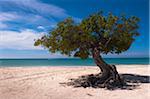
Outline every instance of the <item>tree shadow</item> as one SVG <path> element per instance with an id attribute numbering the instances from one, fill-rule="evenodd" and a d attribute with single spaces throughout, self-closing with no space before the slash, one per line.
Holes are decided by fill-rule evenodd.
<path id="1" fill-rule="evenodd" d="M 127 81 L 125 82 L 132 83 L 150 83 L 150 76 L 145 75 L 131 74 L 119 74 Z"/>
<path id="2" fill-rule="evenodd" d="M 109 86 L 105 87 L 107 86 L 104 87 L 103 84 L 97 84 L 96 82 L 99 80 L 100 74 L 92 74 L 88 75 L 84 75 L 79 77 L 75 79 L 70 79 L 69 82 L 61 83 L 59 84 L 64 85 L 76 87 L 81 87 L 85 88 L 90 87 L 95 88 L 105 88 L 111 90 L 119 89 L 126 90 L 132 90 L 137 88 L 143 83 L 150 83 L 150 76 L 145 75 L 131 74 L 120 74 L 120 77 L 123 79 L 124 83 L 122 86 L 113 85 Z"/>

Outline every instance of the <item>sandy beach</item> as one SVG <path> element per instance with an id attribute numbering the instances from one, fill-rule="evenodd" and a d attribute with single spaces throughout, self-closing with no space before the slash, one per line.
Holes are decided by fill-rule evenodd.
<path id="1" fill-rule="evenodd" d="M 67 86 L 60 83 L 68 82 L 70 78 L 76 78 L 83 75 L 99 73 L 99 69 L 95 66 L 94 67 L 90 66 L 74 67 L 76 66 L 68 67 L 46 67 L 42 66 L 40 67 L 0 67 L 0 99 L 149 99 L 150 95 L 150 81 L 147 80 L 139 82 L 137 87 L 131 90 L 125 89 L 117 89 L 112 91 L 112 90 L 97 88 L 83 88 L 81 87 L 75 88 L 71 86 Z M 130 75 L 131 80 L 143 80 L 149 77 L 150 75 L 150 67 L 147 66 L 149 65 L 118 65 L 117 67 L 120 74 L 126 74 Z"/>

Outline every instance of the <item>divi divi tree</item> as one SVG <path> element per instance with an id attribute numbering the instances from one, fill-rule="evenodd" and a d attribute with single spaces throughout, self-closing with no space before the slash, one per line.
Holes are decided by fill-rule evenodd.
<path id="1" fill-rule="evenodd" d="M 128 50 L 135 39 L 135 37 L 139 35 L 138 30 L 138 24 L 139 20 L 137 17 L 133 16 L 129 17 L 123 16 L 119 16 L 119 17 L 110 13 L 106 15 L 105 16 L 102 12 L 98 12 L 91 15 L 84 19 L 79 23 L 76 22 L 71 18 L 70 17 L 62 21 L 57 24 L 56 28 L 52 29 L 49 33 L 40 38 L 35 41 L 35 46 L 39 46 L 40 45 L 48 49 L 51 53 L 59 52 L 66 55 L 70 56 L 79 57 L 82 59 L 87 59 L 85 58 L 91 57 L 94 59 L 95 63 L 99 68 L 101 70 L 101 74 L 99 78 L 99 83 L 102 84 L 107 84 L 110 80 L 117 84 L 122 85 L 122 80 L 117 71 L 115 65 L 110 65 L 106 63 L 103 59 L 101 55 L 110 53 L 114 54 L 118 54 Z"/>

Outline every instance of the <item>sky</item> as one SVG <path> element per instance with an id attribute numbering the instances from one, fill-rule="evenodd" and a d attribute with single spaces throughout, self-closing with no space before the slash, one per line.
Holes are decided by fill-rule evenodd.
<path id="1" fill-rule="evenodd" d="M 55 28 L 56 24 L 64 19 L 68 17 L 72 17 L 76 22 L 80 22 L 82 19 L 87 17 L 88 15 L 101 10 L 105 13 L 109 13 L 110 12 L 118 16 L 122 14 L 124 14 L 129 17 L 132 16 L 136 16 L 140 18 L 139 26 L 140 26 L 139 30 L 138 31 L 140 32 L 140 36 L 136 38 L 135 42 L 132 45 L 129 49 L 129 50 L 119 55 L 114 55 L 110 54 L 106 55 L 103 55 L 103 57 L 148 57 L 149 51 L 149 0 L 0 0 L 0 58 L 66 58 L 68 57 L 57 53 L 54 54 L 41 47 L 35 47 L 34 44 L 34 40 L 39 38 L 46 33 L 48 33 L 51 29 Z"/>

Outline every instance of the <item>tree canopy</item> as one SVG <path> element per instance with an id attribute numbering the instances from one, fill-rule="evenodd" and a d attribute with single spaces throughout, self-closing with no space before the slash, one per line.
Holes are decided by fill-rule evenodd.
<path id="1" fill-rule="evenodd" d="M 138 27 L 139 18 L 138 18 L 134 16 L 129 17 L 123 16 L 117 16 L 110 13 L 108 15 L 104 15 L 102 12 L 98 12 L 91 15 L 84 19 L 79 23 L 77 23 L 71 18 L 70 17 L 62 21 L 57 24 L 56 28 L 52 29 L 48 34 L 46 34 L 35 42 L 35 46 L 39 46 L 40 45 L 46 48 L 51 52 L 53 53 L 57 52 L 61 52 L 61 54 L 70 55 L 68 56 L 73 55 L 76 57 L 84 58 L 88 58 L 92 53 L 93 49 L 96 48 L 103 54 L 112 53 L 116 53 L 118 54 L 127 50 L 128 50 L 132 43 L 139 34 L 138 30 L 139 26 Z"/>

